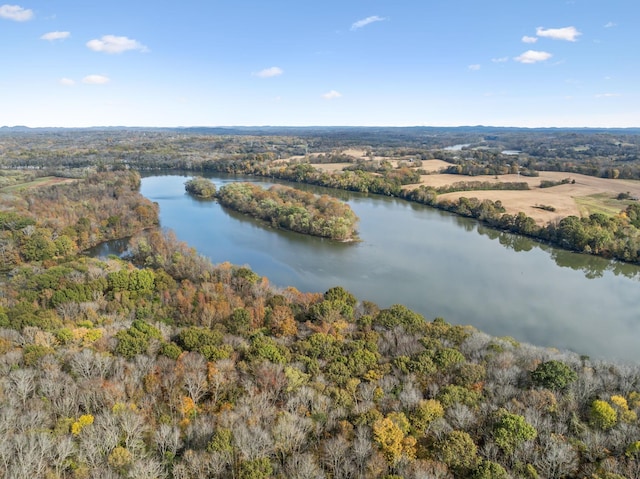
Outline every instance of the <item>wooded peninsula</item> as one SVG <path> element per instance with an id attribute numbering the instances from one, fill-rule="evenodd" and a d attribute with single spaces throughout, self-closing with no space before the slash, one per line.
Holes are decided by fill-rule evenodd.
<path id="1" fill-rule="evenodd" d="M 169 232 L 158 231 L 158 207 L 140 195 L 137 168 L 186 167 L 192 171 L 216 168 L 293 176 L 315 168 L 303 159 L 307 149 L 369 144 L 373 155 L 365 170 L 318 173 L 329 182 L 360 180 L 362 185 L 387 185 L 392 193 L 403 191 L 403 181 L 421 174 L 417 170 L 439 152 L 456 164 L 444 146 L 469 142 L 481 133 L 487 141 L 528 152 L 525 160 L 503 159 L 497 152 L 484 168 L 533 168 L 554 154 L 559 167 L 605 172 L 617 161 L 619 176 L 640 173 L 638 132 L 547 132 L 497 131 L 453 129 L 445 139 L 434 132 L 362 130 L 358 137 L 339 129 L 325 134 L 285 130 L 277 137 L 258 132 L 108 131 L 0 131 L 0 370 L 0 472 L 6 478 L 204 478 L 406 478 L 572 478 L 611 479 L 640 478 L 640 366 L 601 360 L 490 336 L 470 326 L 451 325 L 441 318 L 427 319 L 399 304 L 383 307 L 359 299 L 338 285 L 318 294 L 274 286 L 247 267 L 224 263 L 215 265 Z M 635 229 L 633 214 L 608 213 L 604 206 L 636 206 L 632 189 L 628 198 L 599 200 L 600 216 L 588 220 L 605 231 L 609 221 Z M 128 257 L 91 258 L 80 253 L 104 240 L 132 236 Z M 570 155 L 585 155 L 579 144 L 592 143 L 593 160 L 567 160 Z M 374 152 L 402 157 L 402 165 L 376 160 Z M 278 162 L 278 153 L 301 153 L 303 158 Z M 248 194 L 249 188 L 240 182 L 226 194 Z M 622 242 L 627 230 L 616 230 L 612 238 Z M 584 230 L 582 217 L 568 221 Z M 471 201 L 467 205 L 479 208 L 485 200 Z M 468 156 L 485 155 L 484 150 L 472 150 Z M 569 182 L 545 190 L 572 187 Z"/>
<path id="2" fill-rule="evenodd" d="M 203 198 L 214 196 L 224 206 L 267 222 L 274 227 L 310 235 L 341 241 L 352 241 L 357 238 L 355 230 L 358 218 L 347 204 L 326 195 L 319 196 L 292 188 L 279 185 L 265 189 L 250 183 L 230 183 L 215 191 L 215 186 L 208 179 L 198 178 L 185 182 L 186 191 L 194 191 L 197 196 Z"/>

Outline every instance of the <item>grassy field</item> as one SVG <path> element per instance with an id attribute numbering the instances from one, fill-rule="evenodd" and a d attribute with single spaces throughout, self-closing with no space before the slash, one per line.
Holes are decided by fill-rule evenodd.
<path id="1" fill-rule="evenodd" d="M 587 216 L 594 213 L 600 213 L 611 216 L 617 214 L 635 201 L 631 200 L 618 200 L 616 197 L 606 193 L 601 193 L 587 196 L 574 198 L 582 216 Z"/>
<path id="2" fill-rule="evenodd" d="M 64 178 L 48 176 L 35 179 L 20 177 L 19 174 L 15 176 L 3 176 L 0 180 L 0 192 L 5 193 L 10 193 L 27 189 L 28 189 L 62 183 L 66 183 L 76 181 L 75 179 Z M 8 185 L 2 186 L 5 182 L 1 180 L 5 180 Z"/>

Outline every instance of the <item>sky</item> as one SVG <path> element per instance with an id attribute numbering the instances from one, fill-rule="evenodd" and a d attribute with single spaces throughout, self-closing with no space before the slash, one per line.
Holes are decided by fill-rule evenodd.
<path id="1" fill-rule="evenodd" d="M 637 32 L 640 4 L 633 0 L 183 0 L 179 2 L 136 0 L 122 1 L 44 0 L 0 0 L 0 126 L 59 127 L 117 126 L 177 127 L 198 126 L 449 126 L 476 125 L 530 127 L 640 127 L 640 37 Z"/>

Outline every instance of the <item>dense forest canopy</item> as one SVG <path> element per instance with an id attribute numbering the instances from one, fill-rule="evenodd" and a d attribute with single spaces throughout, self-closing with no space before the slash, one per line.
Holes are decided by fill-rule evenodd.
<path id="1" fill-rule="evenodd" d="M 248 268 L 226 264 L 214 265 L 176 238 L 138 223 L 129 259 L 95 259 L 56 249 L 48 258 L 22 258 L 22 243 L 15 244 L 20 260 L 3 280 L 0 301 L 0 428 L 0 466 L 7 477 L 60 478 L 273 478 L 478 478 L 539 477 L 640 478 L 640 368 L 522 344 L 510 338 L 493 338 L 471 327 L 449 325 L 443 318 L 429 320 L 399 304 L 384 308 L 359 299 L 337 285 L 323 293 L 302 293 L 292 288 L 277 289 Z M 14 191 L 12 205 L 4 204 L 3 228 L 14 235 L 49 226 L 55 232 L 78 223 L 72 218 L 53 229 L 51 212 L 80 206 L 101 216 L 87 215 L 89 225 L 103 224 L 100 206 L 121 186 L 133 202 L 146 203 L 135 191 L 135 174 L 115 172 L 90 175 L 84 182 L 43 187 L 49 204 L 46 217 L 28 213 L 26 198 L 41 194 L 31 189 Z"/>

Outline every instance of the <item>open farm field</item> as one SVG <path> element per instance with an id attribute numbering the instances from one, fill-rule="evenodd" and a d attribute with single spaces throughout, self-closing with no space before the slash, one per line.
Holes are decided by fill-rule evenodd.
<path id="1" fill-rule="evenodd" d="M 635 198 L 640 197 L 640 182 L 632 180 L 615 180 L 562 172 L 550 172 L 542 171 L 538 177 L 527 177 L 515 174 L 501 175 L 497 177 L 489 175 L 473 177 L 447 174 L 437 175 L 422 175 L 421 184 L 437 188 L 463 181 L 500 182 L 527 182 L 530 189 L 517 191 L 507 190 L 463 191 L 444 194 L 438 196 L 439 201 L 464 197 L 474 197 L 481 199 L 500 200 L 509 214 L 516 214 L 521 211 L 533 218 L 539 224 L 545 224 L 550 221 L 571 215 L 580 216 L 587 216 L 592 213 L 616 214 L 629 204 L 629 200 L 616 200 L 619 193 L 628 193 Z M 559 182 L 568 177 L 571 183 L 545 188 L 539 188 L 542 180 Z M 543 205 L 553 207 L 556 211 L 549 211 L 539 208 Z M 404 188 L 411 189 L 416 185 L 408 185 Z"/>
<path id="2" fill-rule="evenodd" d="M 430 173 L 420 177 L 420 185 L 440 188 L 463 182 L 516 183 L 528 183 L 530 190 L 483 190 L 461 191 L 438 195 L 439 201 L 456 199 L 460 197 L 473 197 L 495 201 L 501 201 L 508 214 L 515 214 L 522 212 L 532 218 L 540 225 L 572 215 L 579 216 L 587 216 L 593 213 L 616 214 L 630 204 L 633 200 L 617 200 L 619 193 L 629 193 L 630 198 L 640 198 L 640 181 L 602 178 L 565 172 L 541 171 L 537 177 L 525 176 L 516 174 L 467 176 L 463 175 L 437 173 L 452 164 L 445 161 L 435 159 L 422 161 L 420 168 Z M 332 173 L 341 171 L 353 163 L 313 163 L 314 168 Z M 364 150 L 349 149 L 341 153 L 359 160 L 367 157 Z M 539 187 L 542 181 L 558 182 L 569 178 L 570 183 L 544 188 Z M 395 169 L 402 159 L 387 157 L 374 157 L 377 161 L 387 160 Z M 409 184 L 402 188 L 408 190 L 416 188 L 419 184 Z M 293 157 L 288 160 L 303 158 Z"/>
<path id="3" fill-rule="evenodd" d="M 426 160 L 422 161 L 422 165 L 420 168 L 430 173 L 435 173 L 451 165 L 451 164 L 441 160 Z M 322 164 L 313 164 L 314 167 L 320 170 L 330 172 L 338 172 L 343 170 L 344 168 L 352 165 L 352 163 L 326 163 Z M 393 167 L 397 167 L 400 160 L 386 157 L 375 157 L 374 160 L 386 160 L 390 162 Z M 458 175 L 447 175 L 450 176 L 460 176 Z"/>

